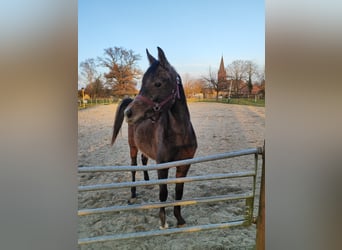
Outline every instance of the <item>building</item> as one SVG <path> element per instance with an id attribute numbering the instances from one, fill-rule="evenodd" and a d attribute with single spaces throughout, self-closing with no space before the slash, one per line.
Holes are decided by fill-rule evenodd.
<path id="1" fill-rule="evenodd" d="M 218 72 L 217 80 L 219 91 L 219 96 L 223 97 L 227 97 L 228 96 L 229 88 L 229 82 L 227 79 L 227 75 L 224 63 L 223 57 L 222 55 Z"/>
<path id="2" fill-rule="evenodd" d="M 219 84 L 222 83 L 226 82 L 227 80 L 227 76 L 224 64 L 223 56 L 221 57 L 220 66 L 218 72 L 218 77 L 217 79 Z"/>

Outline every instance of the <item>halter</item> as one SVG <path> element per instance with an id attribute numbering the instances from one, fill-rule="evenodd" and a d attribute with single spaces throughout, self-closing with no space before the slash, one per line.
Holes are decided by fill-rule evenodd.
<path id="1" fill-rule="evenodd" d="M 163 101 L 159 102 L 155 102 L 148 98 L 139 94 L 140 95 L 137 95 L 135 99 L 140 100 L 148 105 L 152 107 L 152 108 L 155 112 L 159 112 L 163 107 L 165 105 L 169 102 L 171 101 L 175 101 L 176 97 L 179 99 L 180 99 L 179 86 L 181 83 L 180 77 L 178 76 L 177 75 L 176 82 L 177 80 L 176 88 L 172 90 L 171 94 L 165 99 Z"/>

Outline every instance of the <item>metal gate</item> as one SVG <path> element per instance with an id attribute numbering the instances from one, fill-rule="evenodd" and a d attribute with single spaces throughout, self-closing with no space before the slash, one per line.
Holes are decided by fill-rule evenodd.
<path id="1" fill-rule="evenodd" d="M 255 218 L 253 214 L 258 166 L 258 155 L 263 154 L 264 149 L 260 147 L 224 153 L 184 160 L 177 161 L 160 164 L 152 164 L 144 166 L 107 166 L 81 167 L 77 168 L 79 173 L 97 172 L 136 171 L 166 169 L 181 165 L 212 161 L 249 155 L 255 155 L 254 170 L 241 172 L 217 174 L 210 174 L 202 176 L 190 176 L 182 178 L 171 178 L 159 180 L 128 182 L 115 183 L 86 186 L 79 186 L 78 191 L 83 192 L 95 191 L 113 189 L 153 185 L 182 183 L 223 179 L 248 177 L 253 178 L 252 191 L 244 194 L 234 195 L 225 195 L 205 197 L 176 201 L 157 202 L 142 204 L 138 204 L 122 206 L 117 206 L 89 209 L 83 209 L 78 211 L 78 216 L 85 216 L 93 214 L 108 213 L 136 210 L 175 206 L 183 206 L 234 200 L 245 200 L 245 205 L 244 218 L 239 220 L 230 221 L 223 223 L 199 225 L 180 228 L 171 228 L 163 230 L 155 230 L 142 232 L 126 233 L 93 237 L 89 238 L 82 238 L 77 241 L 79 245 L 109 241 L 153 236 L 166 235 L 189 232 L 195 232 L 213 229 L 219 229 L 237 226 L 248 226 L 255 222 Z M 263 159 L 263 169 L 264 167 L 264 156 Z"/>

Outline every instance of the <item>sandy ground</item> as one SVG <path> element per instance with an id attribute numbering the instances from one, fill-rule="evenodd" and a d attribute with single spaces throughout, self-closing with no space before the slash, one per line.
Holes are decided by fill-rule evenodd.
<path id="1" fill-rule="evenodd" d="M 236 150 L 258 147 L 263 145 L 265 126 L 265 108 L 236 105 L 230 105 L 214 103 L 189 103 L 191 118 L 198 140 L 198 149 L 195 156 L 203 156 Z M 117 105 L 111 104 L 78 111 L 78 127 L 79 165 L 86 166 L 129 165 L 130 161 L 127 137 L 127 126 L 125 122 L 114 146 L 110 146 L 114 116 Z M 241 249 L 253 249 L 256 234 L 255 225 L 251 226 L 207 231 L 189 234 L 188 233 L 149 238 L 144 238 L 92 244 L 81 246 L 80 249 Z M 149 210 L 135 211 L 96 215 L 92 215 L 79 217 L 79 238 L 91 237 L 121 233 L 154 230 L 159 228 L 158 208 Z M 220 223 L 240 218 L 243 214 L 244 202 L 240 201 L 225 202 L 182 207 L 182 214 L 188 226 L 192 226 L 210 223 Z M 252 178 L 186 183 L 183 199 L 188 199 L 212 195 L 235 194 L 244 193 L 252 188 Z M 250 170 L 254 169 L 254 155 L 236 158 L 196 164 L 191 166 L 188 176 L 193 176 L 217 173 L 225 173 Z M 131 192 L 128 188 L 93 192 L 79 193 L 78 199 L 79 209 L 105 207 L 116 205 L 126 205 Z M 106 183 L 131 181 L 131 172 L 120 172 L 118 173 L 87 173 L 79 174 L 79 185 L 89 185 Z M 158 187 L 137 187 L 138 198 L 137 203 L 158 202 Z M 168 224 L 172 227 L 176 227 L 176 220 L 173 215 L 173 207 L 166 208 Z M 169 185 L 169 200 L 174 200 L 174 185 Z M 156 171 L 149 171 L 150 179 L 157 179 Z M 254 215 L 257 216 L 258 200 L 258 194 L 255 203 Z M 143 180 L 142 172 L 137 172 L 137 180 Z M 170 169 L 169 176 L 174 177 L 174 169 Z M 260 176 L 258 176 L 257 192 L 259 187 Z M 156 163 L 150 159 L 149 163 Z"/>

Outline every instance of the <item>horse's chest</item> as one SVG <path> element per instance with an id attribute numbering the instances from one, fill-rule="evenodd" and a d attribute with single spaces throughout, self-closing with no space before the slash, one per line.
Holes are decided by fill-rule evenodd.
<path id="1" fill-rule="evenodd" d="M 139 150 L 149 157 L 149 158 L 156 159 L 157 149 L 157 128 L 151 122 L 150 124 L 146 123 L 136 127 L 135 131 L 134 136 L 135 143 Z"/>

